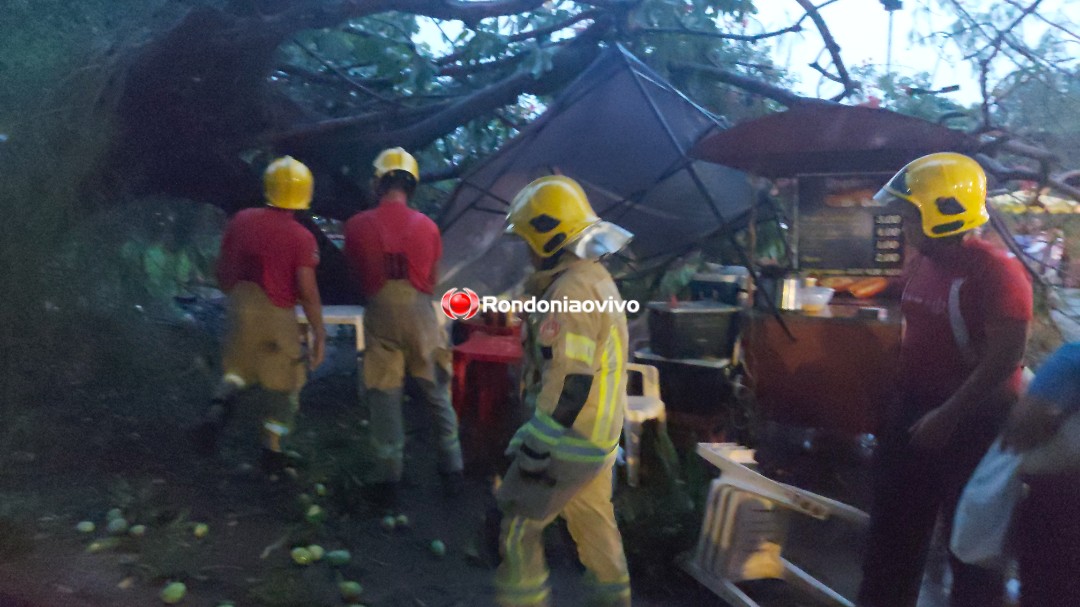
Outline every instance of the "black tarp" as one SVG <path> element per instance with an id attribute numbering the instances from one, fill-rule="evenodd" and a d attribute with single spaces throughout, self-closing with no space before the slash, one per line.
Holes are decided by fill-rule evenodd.
<path id="1" fill-rule="evenodd" d="M 696 105 L 621 46 L 609 48 L 550 104 L 545 112 L 500 151 L 471 170 L 457 188 L 439 220 L 444 240 L 441 287 L 468 287 L 482 294 L 499 294 L 519 283 L 528 266 L 526 246 L 517 239 L 501 236 L 508 204 L 519 190 L 534 179 L 556 171 L 580 181 L 598 215 L 636 234 L 627 255 L 635 260 L 659 260 L 681 253 L 698 241 L 745 218 L 754 196 L 744 172 L 688 158 L 687 152 L 706 133 L 726 127 L 722 119 Z"/>

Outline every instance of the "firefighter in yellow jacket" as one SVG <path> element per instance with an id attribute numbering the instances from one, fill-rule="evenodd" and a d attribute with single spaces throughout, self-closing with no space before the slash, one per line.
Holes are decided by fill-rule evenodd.
<path id="1" fill-rule="evenodd" d="M 629 572 L 612 504 L 612 468 L 623 423 L 625 403 L 625 366 L 627 358 L 627 327 L 625 314 L 612 304 L 622 301 L 615 284 L 598 259 L 623 247 L 632 236 L 621 228 L 599 220 L 578 183 L 562 175 L 539 178 L 520 192 L 511 204 L 507 230 L 528 242 L 536 269 L 527 286 L 527 295 L 548 302 L 547 313 L 532 313 L 527 321 L 524 369 L 524 400 L 534 411 L 533 417 L 519 429 L 506 452 L 515 458 L 496 495 L 503 515 L 500 545 L 502 560 L 496 575 L 497 599 L 502 607 L 549 606 L 548 570 L 543 555 L 542 532 L 557 516 L 564 517 L 584 565 L 594 605 L 606 607 L 630 606 Z M 566 311 L 575 300 L 581 311 Z"/>

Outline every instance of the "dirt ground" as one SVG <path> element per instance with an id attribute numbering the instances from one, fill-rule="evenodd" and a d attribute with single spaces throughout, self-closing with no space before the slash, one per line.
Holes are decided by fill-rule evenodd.
<path id="1" fill-rule="evenodd" d="M 21 433 L 7 426 L 0 480 L 0 607 L 119 607 L 161 604 L 158 594 L 168 582 L 182 581 L 188 589 L 183 605 L 214 607 L 225 601 L 262 607 L 344 605 L 337 582 L 350 579 L 363 585 L 360 603 L 372 607 L 492 606 L 494 559 L 485 540 L 485 515 L 490 505 L 490 479 L 471 474 L 461 495 L 446 498 L 438 481 L 425 417 L 410 407 L 406 474 L 400 512 L 409 518 L 408 527 L 387 531 L 382 524 L 383 514 L 358 497 L 365 471 L 365 412 L 357 397 L 357 374 L 347 335 L 333 341 L 330 358 L 306 385 L 292 448 L 298 453 L 296 477 L 271 482 L 253 469 L 253 415 L 234 420 L 219 457 L 203 460 L 191 450 L 184 431 L 204 408 L 214 376 L 211 365 L 171 376 L 144 390 L 60 390 L 22 423 Z M 701 517 L 692 507 L 708 484 L 703 465 L 695 469 L 700 478 L 679 485 L 698 489 L 674 492 L 655 461 L 646 458 L 642 488 L 630 490 L 621 479 L 615 498 L 631 564 L 636 606 L 723 605 L 673 564 L 676 556 L 692 546 Z M 556 606 L 582 605 L 581 568 L 565 529 L 554 524 L 546 541 Z M 351 551 L 351 563 L 335 569 L 324 561 L 301 567 L 290 560 L 290 548 L 312 544 Z M 146 525 L 143 537 L 107 534 L 107 513 L 116 507 L 130 525 Z M 313 503 L 327 514 L 323 522 L 309 522 L 305 514 Z M 437 556 L 430 546 L 435 539 L 445 543 L 446 556 Z M 77 532 L 79 521 L 95 522 L 94 533 Z M 210 532 L 198 539 L 193 530 L 201 522 Z M 258 394 L 241 403 L 250 410 Z"/>

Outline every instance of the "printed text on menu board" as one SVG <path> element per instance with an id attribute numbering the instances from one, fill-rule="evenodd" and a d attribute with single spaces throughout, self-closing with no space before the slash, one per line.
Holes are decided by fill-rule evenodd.
<path id="1" fill-rule="evenodd" d="M 899 274 L 903 264 L 902 218 L 896 210 L 874 200 L 873 196 L 887 179 L 888 175 L 813 175 L 799 177 L 798 228 L 797 226 L 799 270 L 810 270 L 823 275 L 837 275 L 866 276 Z"/>

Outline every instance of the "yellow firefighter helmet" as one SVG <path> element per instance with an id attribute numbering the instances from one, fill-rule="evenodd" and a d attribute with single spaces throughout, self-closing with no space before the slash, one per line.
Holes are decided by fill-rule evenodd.
<path id="1" fill-rule="evenodd" d="M 590 226 L 600 221 L 591 206 L 584 191 L 575 180 L 560 175 L 540 177 L 528 185 L 517 194 L 511 203 L 507 219 L 506 233 L 515 234 L 523 238 L 537 255 L 544 258 L 552 256 Z"/>
<path id="2" fill-rule="evenodd" d="M 411 175 L 414 180 L 419 181 L 419 171 L 418 164 L 415 158 L 405 150 L 399 147 L 385 149 L 378 155 L 373 164 L 375 171 L 374 175 L 377 180 L 388 174 L 397 171 L 403 171 Z"/>
<path id="3" fill-rule="evenodd" d="M 971 230 L 987 222 L 989 218 L 986 206 L 987 179 L 982 167 L 973 159 L 959 153 L 944 152 L 931 154 L 912 161 L 897 173 L 875 196 L 875 200 L 886 202 L 893 198 L 898 198 L 913 204 L 920 212 L 923 231 L 930 238 L 940 238 L 955 235 Z"/>
<path id="4" fill-rule="evenodd" d="M 302 163 L 289 156 L 276 159 L 270 164 L 264 173 L 264 189 L 267 200 L 270 205 L 279 208 L 293 210 L 304 210 L 309 208 L 313 192 L 313 177 L 311 171 Z"/>

